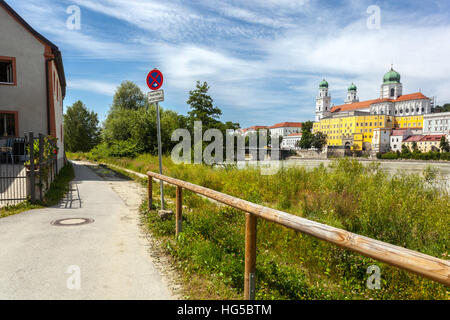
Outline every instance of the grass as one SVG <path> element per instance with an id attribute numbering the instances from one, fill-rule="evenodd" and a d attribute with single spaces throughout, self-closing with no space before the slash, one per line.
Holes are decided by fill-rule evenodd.
<path id="1" fill-rule="evenodd" d="M 2 218 L 13 215 L 21 213 L 25 211 L 47 207 L 49 207 L 58 204 L 59 202 L 69 190 L 69 185 L 70 181 L 74 178 L 74 170 L 72 164 L 68 163 L 67 165 L 62 168 L 51 185 L 49 189 L 45 195 L 43 200 L 33 204 L 29 201 L 25 201 L 19 204 L 12 206 L 7 206 L 0 209 L 0 218 Z"/>
<path id="2" fill-rule="evenodd" d="M 273 176 L 262 176 L 258 170 L 250 168 L 241 170 L 231 168 L 217 169 L 201 165 L 176 165 L 168 158 L 164 158 L 165 174 L 226 193 L 246 200 L 285 211 L 306 218 L 444 259 L 448 259 L 450 224 L 450 195 L 440 186 L 435 174 L 426 173 L 425 177 L 399 173 L 391 178 L 374 163 L 366 167 L 357 161 L 347 160 L 336 161 L 328 168 L 321 166 L 311 170 L 300 168 L 283 169 Z M 259 219 L 258 228 L 256 286 L 258 299 L 449 299 L 448 287 L 378 262 L 328 243 Z M 237 210 L 216 205 L 186 190 L 183 203 L 188 209 L 184 210 L 183 233 L 175 240 L 175 223 L 173 218 L 163 221 L 156 214 L 155 210 L 147 212 L 145 203 L 142 207 L 145 224 L 162 243 L 162 247 L 173 259 L 174 263 L 185 279 L 188 296 L 193 299 L 218 298 L 227 299 L 242 298 L 244 262 L 244 214 Z M 100 160 L 142 173 L 148 170 L 157 171 L 158 165 L 157 158 L 149 155 L 143 155 L 133 159 L 100 159 L 90 154 L 78 155 L 71 156 L 93 160 Z M 367 288 L 367 267 L 377 264 L 381 269 L 381 290 L 371 290 Z M 169 198 L 175 197 L 175 187 L 166 187 L 166 193 Z M 159 208 L 159 202 L 155 201 L 155 209 Z M 174 209 L 173 200 L 168 207 Z M 160 189 L 154 186 L 155 193 Z"/>
<path id="3" fill-rule="evenodd" d="M 69 183 L 75 178 L 74 170 L 72 165 L 69 161 L 60 171 L 50 186 L 49 190 L 47 192 L 44 197 L 43 205 L 49 207 L 58 204 L 64 196 L 69 190 Z"/>

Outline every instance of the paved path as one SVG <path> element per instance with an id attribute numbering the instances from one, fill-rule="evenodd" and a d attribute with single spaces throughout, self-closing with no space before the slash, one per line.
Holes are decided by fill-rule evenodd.
<path id="1" fill-rule="evenodd" d="M 111 187 L 111 182 L 104 180 L 87 167 L 79 164 L 74 164 L 76 176 L 67 200 L 58 207 L 31 211 L 0 219 L 0 299 L 173 299 L 168 283 L 155 266 L 154 260 L 148 252 L 148 240 L 139 225 L 139 218 L 136 210 L 131 210 Z M 52 221 L 65 218 L 87 218 L 94 219 L 95 223 L 78 226 L 51 226 Z M 79 269 L 80 288 L 76 289 Z"/>

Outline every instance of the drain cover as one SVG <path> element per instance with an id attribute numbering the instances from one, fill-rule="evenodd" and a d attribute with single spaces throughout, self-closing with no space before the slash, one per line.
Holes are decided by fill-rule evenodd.
<path id="1" fill-rule="evenodd" d="M 69 218 L 67 219 L 62 219 L 53 221 L 51 224 L 57 226 L 79 226 L 81 225 L 93 223 L 94 221 L 93 219 L 83 218 Z"/>

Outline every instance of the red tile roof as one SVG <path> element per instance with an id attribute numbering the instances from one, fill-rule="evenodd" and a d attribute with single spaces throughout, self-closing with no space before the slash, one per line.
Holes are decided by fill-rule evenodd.
<path id="1" fill-rule="evenodd" d="M 302 133 L 291 133 L 293 134 L 289 134 L 288 136 L 302 136 Z"/>
<path id="2" fill-rule="evenodd" d="M 391 136 L 403 136 L 406 130 L 409 130 L 406 128 L 404 129 L 394 129 L 392 132 Z"/>
<path id="3" fill-rule="evenodd" d="M 416 93 L 405 95 L 400 96 L 398 99 L 394 100 L 391 101 L 394 102 L 407 101 L 411 100 L 428 99 L 426 96 L 419 92 L 420 93 Z"/>
<path id="4" fill-rule="evenodd" d="M 419 92 L 420 93 L 415 93 L 401 96 L 397 99 L 376 99 L 359 102 L 348 104 L 341 105 L 333 107 L 331 110 L 332 113 L 345 111 L 349 111 L 361 109 L 365 109 L 369 108 L 373 104 L 385 102 L 396 102 L 414 100 L 424 99 L 428 99 L 426 96 Z"/>
<path id="5" fill-rule="evenodd" d="M 261 129 L 266 129 L 269 127 L 265 126 L 252 126 L 248 128 L 241 130 L 244 132 L 251 130 L 256 130 L 254 131 Z"/>
<path id="6" fill-rule="evenodd" d="M 348 111 L 360 109 L 370 108 L 371 105 L 375 103 L 382 102 L 382 100 L 380 99 L 373 99 L 375 100 L 370 100 L 359 102 L 348 104 L 341 105 L 333 107 L 331 110 L 332 113 L 337 112 Z"/>
<path id="7" fill-rule="evenodd" d="M 427 135 L 423 137 L 421 141 L 440 141 L 443 135 Z"/>
<path id="8" fill-rule="evenodd" d="M 274 125 L 268 128 L 271 129 L 279 128 L 292 127 L 302 127 L 303 125 L 302 123 L 298 122 L 282 122 L 284 123 L 279 123 Z"/>
<path id="9" fill-rule="evenodd" d="M 411 136 L 405 140 L 403 141 L 406 142 L 417 142 L 423 139 L 425 137 L 421 135 L 414 135 L 412 136 Z"/>

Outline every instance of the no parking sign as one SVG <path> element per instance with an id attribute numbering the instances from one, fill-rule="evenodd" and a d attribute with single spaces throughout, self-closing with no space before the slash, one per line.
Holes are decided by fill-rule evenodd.
<path id="1" fill-rule="evenodd" d="M 163 75 L 159 70 L 155 69 L 151 71 L 150 71 L 147 77 L 147 83 L 148 87 L 152 90 L 157 90 L 161 88 L 164 80 Z"/>

